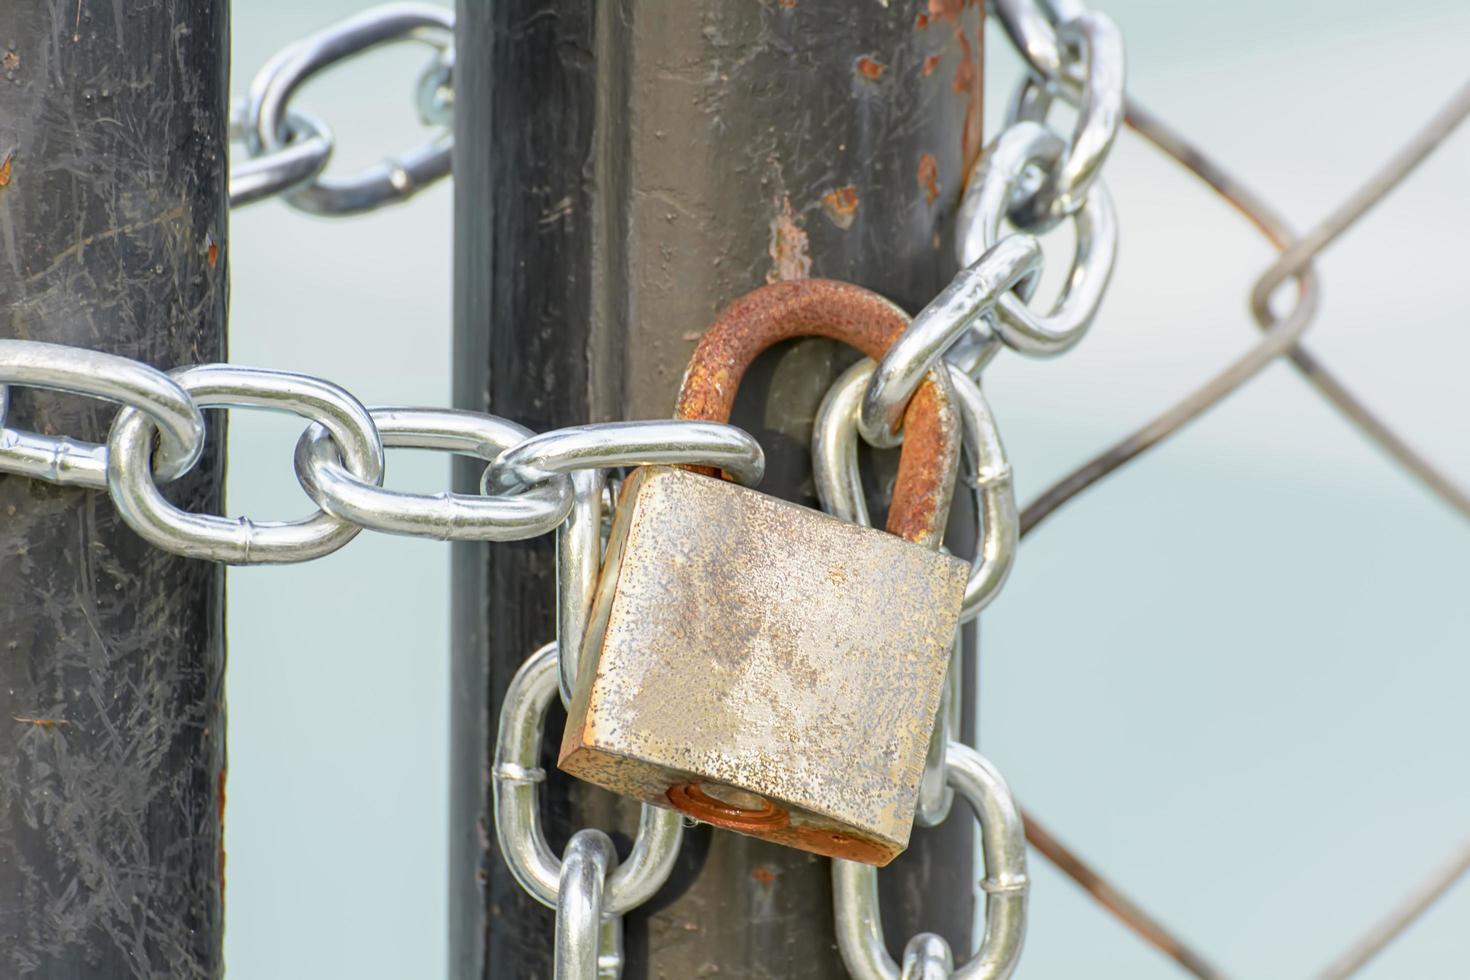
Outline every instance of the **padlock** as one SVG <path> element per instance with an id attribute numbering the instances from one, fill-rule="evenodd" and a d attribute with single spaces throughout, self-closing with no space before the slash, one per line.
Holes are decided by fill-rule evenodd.
<path id="1" fill-rule="evenodd" d="M 623 482 L 589 621 L 559 760 L 559 767 L 578 778 L 723 828 L 810 851 L 881 866 L 905 849 L 970 566 L 938 551 L 956 475 L 960 427 L 944 372 L 932 372 L 906 409 L 898 474 L 886 532 L 851 524 L 721 479 L 719 473 L 666 466 L 642 466 Z M 910 322 L 904 312 L 878 295 L 845 283 L 808 279 L 765 286 L 729 306 L 704 336 L 685 375 L 677 416 L 727 422 L 740 377 L 757 355 L 777 341 L 804 335 L 831 336 L 877 359 Z"/>

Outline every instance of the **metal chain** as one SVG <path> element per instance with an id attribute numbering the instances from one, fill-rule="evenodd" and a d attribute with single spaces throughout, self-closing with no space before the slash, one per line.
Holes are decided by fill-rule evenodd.
<path id="1" fill-rule="evenodd" d="M 550 849 L 541 826 L 537 787 L 547 776 L 538 765 L 546 713 L 558 689 L 557 643 L 550 643 L 533 653 L 512 679 L 503 701 L 492 776 L 496 835 L 505 862 L 520 886 L 539 902 L 557 910 L 555 974 L 559 980 L 589 980 L 594 977 L 618 977 L 621 972 L 621 915 L 649 900 L 664 884 L 673 868 L 682 841 L 683 817 L 677 812 L 643 804 L 639 828 L 629 857 L 621 863 L 606 836 L 594 830 L 576 833 L 559 860 Z"/>
<path id="2" fill-rule="evenodd" d="M 441 8 L 415 3 L 392 3 L 370 9 L 286 47 L 265 63 L 251 83 L 248 96 L 232 107 L 230 134 L 250 158 L 232 168 L 229 184 L 230 206 L 238 207 L 278 195 L 295 208 L 318 215 L 340 216 L 360 213 L 408 199 L 420 189 L 449 175 L 452 141 L 453 14 Z M 380 45 L 404 41 L 424 42 L 435 52 L 414 86 L 420 121 L 439 130 L 427 143 L 347 179 L 323 175 L 336 142 L 331 130 L 318 118 L 290 107 L 291 96 L 310 77 Z"/>
<path id="3" fill-rule="evenodd" d="M 1067 499 L 1199 414 L 1278 354 L 1286 353 L 1348 416 L 1454 505 L 1470 513 L 1466 498 L 1381 424 L 1296 343 L 1315 313 L 1318 284 L 1309 261 L 1420 160 L 1470 109 L 1470 93 L 1461 98 L 1372 185 L 1314 232 L 1295 243 L 1265 207 L 1125 99 L 1122 37 L 1111 21 L 1075 0 L 992 0 L 991 5 L 1031 70 L 1013 97 L 1006 126 L 976 161 L 961 204 L 956 246 L 962 273 L 918 315 L 880 362 L 861 361 L 834 384 L 816 419 L 813 446 L 818 491 L 825 509 L 851 522 L 868 522 L 856 458 L 858 434 L 874 445 L 896 445 L 906 403 L 928 371 L 945 360 L 964 426 L 964 449 L 980 522 L 961 620 L 972 619 L 1006 582 L 1019 536 Z M 604 520 L 614 468 L 655 463 L 713 465 L 746 484 L 758 483 L 765 460 L 752 437 L 731 425 L 671 420 L 580 426 L 536 435 L 510 420 L 445 408 L 367 408 L 339 386 L 300 374 L 207 364 L 166 373 L 114 355 L 27 341 L 0 340 L 0 472 L 108 492 L 124 520 L 146 539 L 169 552 L 237 564 L 296 562 L 331 554 L 365 529 L 448 540 L 515 540 L 557 532 L 558 638 L 528 658 L 505 696 L 493 773 L 497 837 L 515 879 L 537 900 L 556 909 L 555 968 L 557 978 L 618 978 L 623 964 L 621 915 L 649 900 L 667 880 L 683 837 L 680 815 L 645 805 L 633 850 L 621 863 L 607 834 L 591 829 L 575 833 L 558 860 L 542 834 L 536 789 L 544 718 L 554 692 L 569 701 L 603 549 Z M 1001 346 L 1034 356 L 1058 355 L 1078 343 L 1095 317 L 1115 263 L 1118 231 L 1114 208 L 1099 175 L 1127 111 L 1129 122 L 1241 206 L 1284 251 L 1252 295 L 1254 314 L 1268 333 L 1258 348 L 1151 428 L 1050 490 L 1018 519 L 1005 451 L 977 380 Z M 438 8 L 402 2 L 375 8 L 291 45 L 266 62 L 231 115 L 231 136 L 249 155 L 230 174 L 229 202 L 237 207 L 275 195 L 312 214 L 352 214 L 400 201 L 450 172 L 454 58 L 452 15 Z M 956 790 L 980 818 L 987 892 L 985 936 L 978 952 L 956 969 L 948 943 L 927 932 L 912 938 L 897 964 L 884 947 L 874 868 L 838 861 L 833 866 L 838 946 L 855 978 L 1009 977 L 1024 933 L 1027 882 L 1021 813 L 991 765 L 955 739 L 963 649 L 957 642 L 921 788 L 916 821 L 930 827 L 946 819 Z M 303 521 L 261 522 L 182 513 L 158 489 L 196 465 L 205 444 L 204 408 L 229 406 L 292 412 L 311 422 L 295 446 L 296 476 L 319 510 Z M 403 39 L 429 44 L 435 53 L 414 84 L 420 119 L 441 130 L 428 143 L 351 179 L 323 176 L 336 140 L 325 123 L 289 105 L 295 90 L 311 76 L 373 47 Z M 5 384 L 35 385 L 122 404 L 104 445 L 7 426 Z M 428 449 L 475 457 L 486 463 L 480 494 L 408 494 L 383 488 L 384 447 Z M 1043 264 L 1038 238 L 1070 217 L 1076 242 L 1063 287 L 1046 313 L 1029 307 Z M 1291 276 L 1301 285 L 1297 308 L 1277 319 L 1267 305 L 1272 291 Z M 1075 858 L 1028 819 L 1025 834 L 1065 869 Z M 1058 97 L 1077 107 L 1077 122 L 1066 135 L 1046 122 Z M 1413 911 L 1384 927 L 1390 936 Z"/>
<path id="4" fill-rule="evenodd" d="M 948 942 L 932 934 L 920 934 L 908 943 L 901 969 L 887 953 L 879 906 L 876 867 L 848 861 L 832 861 L 835 918 L 839 947 L 848 971 L 857 980 L 905 980 L 912 977 L 952 977 L 958 980 L 1003 980 L 1011 975 L 1017 963 L 1025 930 L 1025 914 L 1028 886 L 1025 844 L 1021 816 L 1001 775 L 977 751 L 955 741 L 947 745 L 945 773 L 949 784 L 969 805 L 979 821 L 981 846 L 987 875 L 980 885 L 986 896 L 985 926 L 981 945 L 972 958 L 954 970 Z"/>
<path id="5" fill-rule="evenodd" d="M 717 467 L 744 484 L 759 483 L 765 460 L 755 439 L 733 426 L 702 421 L 662 420 L 579 426 L 536 435 L 514 422 L 475 412 L 427 408 L 368 408 L 336 384 L 303 375 L 227 365 L 203 365 L 166 372 L 110 355 L 24 341 L 0 341 L 0 385 L 15 382 L 122 402 L 106 443 L 95 446 L 4 426 L 5 390 L 0 386 L 0 471 L 108 491 L 120 515 L 140 536 L 168 552 L 234 564 L 286 563 L 319 558 L 342 547 L 363 529 L 446 540 L 517 540 L 557 531 L 558 640 L 535 652 L 512 680 L 502 708 L 493 774 L 497 838 L 511 874 L 536 900 L 556 909 L 555 976 L 617 978 L 623 969 L 621 915 L 649 900 L 667 880 L 682 841 L 683 816 L 645 804 L 632 852 L 621 863 L 609 838 L 598 830 L 579 831 L 558 859 L 545 841 L 536 798 L 544 717 L 555 693 L 569 702 L 601 561 L 609 470 L 625 466 L 678 463 Z M 1063 215 L 1093 214 L 1099 138 L 1084 118 L 1071 145 L 1040 123 L 1027 123 L 1047 140 L 1040 180 L 1022 179 L 1037 153 L 1016 162 L 995 146 L 986 154 L 962 213 L 984 247 L 945 291 L 919 315 L 878 366 L 867 360 L 845 374 L 825 400 L 814 433 L 817 481 L 825 507 L 848 520 L 867 523 L 856 458 L 857 432 L 889 445 L 899 440 L 896 425 L 923 377 L 960 341 L 1003 342 L 1029 353 L 1054 353 L 1073 344 L 1092 316 L 1112 263 L 1112 240 L 1095 249 L 1087 231 L 1111 222 L 1077 216 L 1079 241 L 1071 291 L 1049 318 L 1034 319 L 1023 304 L 1035 288 L 1043 259 L 1038 241 L 1016 219 L 1020 203 L 1039 202 L 1030 229 L 1039 234 Z M 427 40 L 438 54 L 418 80 L 424 121 L 445 126 L 452 108 L 452 19 L 436 8 L 397 4 L 377 8 L 288 47 L 266 63 L 232 117 L 232 135 L 252 156 L 231 175 L 231 203 L 237 206 L 277 194 L 298 208 L 321 214 L 355 213 L 399 199 L 448 171 L 447 137 L 349 181 L 324 178 L 334 139 L 325 124 L 289 106 L 290 95 L 311 75 L 373 46 L 398 40 Z M 954 742 L 961 647 L 957 644 L 923 779 L 917 821 L 932 826 L 946 819 L 956 789 L 980 816 L 988 877 L 986 942 L 955 977 L 1008 976 L 1020 948 L 1026 888 L 1020 818 L 1001 778 L 974 752 Z M 295 413 L 310 421 L 293 451 L 298 481 L 319 510 L 301 521 L 267 522 L 183 513 L 166 500 L 158 486 L 186 473 L 204 449 L 204 407 L 250 407 Z M 975 379 L 948 362 L 964 432 L 963 443 L 981 523 L 961 616 L 971 619 L 997 595 L 1011 567 L 1018 527 L 1011 475 L 993 418 Z M 858 976 L 899 976 L 881 945 L 874 868 L 835 862 L 840 943 L 851 970 Z M 410 494 L 383 488 L 384 448 L 438 450 L 484 460 L 481 494 Z M 942 939 L 924 934 L 909 944 L 903 976 L 951 976 L 952 955 Z M 1107 49 L 1089 36 L 1077 45 L 1090 67 L 1103 60 Z M 996 239 L 1007 212 L 1020 231 Z M 854 958 L 853 942 L 865 943 L 870 963 Z M 977 372 L 989 353 L 967 366 Z"/>
<path id="6" fill-rule="evenodd" d="M 1039 73 L 1023 82 L 1015 103 L 1025 108 L 983 151 L 971 171 L 959 210 L 956 250 L 962 274 L 915 318 L 914 324 L 878 364 L 863 399 L 858 428 L 869 443 L 880 446 L 896 444 L 895 425 L 924 373 L 943 357 L 976 377 L 1002 345 L 1032 356 L 1051 356 L 1068 350 L 1079 341 L 1094 318 L 1115 264 L 1118 229 L 1111 201 L 1098 176 L 1124 119 L 1124 56 L 1120 32 L 1108 17 L 1073 6 L 1073 16 L 1055 27 L 1034 0 L 998 0 L 994 5 L 1016 44 Z M 1043 315 L 1026 305 L 1038 283 L 1042 257 L 1036 238 L 1067 217 L 1073 221 L 1076 241 L 1070 272 L 1051 310 Z M 1054 94 L 1063 84 L 1077 89 L 1078 122 L 1068 137 L 1044 121 Z M 1016 231 L 1002 238 L 1002 226 L 1008 219 Z"/>
<path id="7" fill-rule="evenodd" d="M 995 598 L 1009 574 L 1020 531 L 1010 467 L 993 417 L 977 383 L 951 363 L 948 371 L 962 423 L 962 445 L 968 471 L 962 478 L 974 490 L 981 531 L 973 548 L 972 568 L 961 606 L 960 624 L 972 619 Z M 870 522 L 857 460 L 857 433 L 861 399 L 875 371 L 874 363 L 867 358 L 853 365 L 831 388 L 818 409 L 813 438 L 814 483 L 824 510 L 842 519 L 867 526 Z M 946 746 L 958 736 L 964 646 L 957 632 L 946 685 L 922 778 L 916 820 L 923 826 L 936 826 L 948 816 L 952 797 L 945 769 Z"/>
<path id="8" fill-rule="evenodd" d="M 963 427 L 962 445 L 969 469 L 964 479 L 974 491 L 981 529 L 973 550 L 972 566 L 961 609 L 961 624 L 972 619 L 995 598 L 1010 572 L 1019 530 L 1012 475 L 993 415 L 977 382 L 951 363 L 948 368 Z M 829 390 L 819 408 L 813 428 L 813 471 L 818 498 L 827 512 L 852 523 L 870 523 L 858 466 L 859 402 L 870 389 L 876 370 L 871 359 L 863 359 L 847 370 Z"/>
<path id="9" fill-rule="evenodd" d="M 998 0 L 1003 21 L 1031 62 L 1052 65 L 1051 73 L 1024 81 L 1014 103 L 1025 108 L 982 152 L 965 187 L 956 239 L 961 272 L 915 319 L 879 362 L 860 361 L 833 385 L 819 410 L 813 442 L 815 480 L 824 509 L 849 521 L 868 523 L 856 456 L 858 434 L 874 446 L 891 446 L 902 440 L 898 428 L 909 400 L 929 370 L 947 363 L 964 422 L 964 443 L 981 526 L 962 612 L 962 622 L 976 616 L 998 593 L 1008 575 L 1020 531 L 1011 474 L 998 432 L 978 383 L 979 375 L 1002 345 L 1033 357 L 1059 354 L 1078 344 L 1097 312 L 1116 259 L 1117 221 L 1099 173 L 1123 121 L 1124 72 L 1121 36 L 1109 18 L 1070 4 L 1067 19 L 1055 27 L 1034 0 Z M 976 955 L 957 969 L 946 941 L 926 933 L 911 940 L 900 967 L 883 946 L 875 868 L 834 861 L 835 912 L 839 947 L 850 972 L 861 980 L 899 980 L 913 977 L 1006 978 L 1014 968 L 1025 929 L 1024 825 L 1003 783 L 973 751 L 957 743 L 952 687 L 963 674 L 964 645 L 956 641 L 949 671 L 950 701 L 939 710 L 922 780 L 916 822 L 933 827 L 950 813 L 953 787 L 960 788 L 981 820 L 988 894 L 985 939 Z M 1040 314 L 1027 306 L 1039 280 L 1043 258 L 1037 237 L 1070 217 L 1076 240 L 1070 271 L 1050 311 Z M 1066 137 L 1044 121 L 1055 89 L 1065 83 L 1073 89 L 1079 108 L 1075 129 Z M 982 791 L 975 782 L 977 768 L 995 777 Z M 1007 220 L 1015 231 L 1002 237 Z"/>
<path id="10" fill-rule="evenodd" d="M 1297 342 L 1316 310 L 1317 280 L 1308 262 L 1470 112 L 1470 98 L 1460 97 L 1375 182 L 1315 231 L 1295 243 L 1262 204 L 1123 97 L 1123 47 L 1115 25 L 1075 0 L 992 0 L 992 5 L 1032 70 L 1014 94 L 1004 131 L 983 151 L 967 184 L 956 235 L 961 274 L 919 315 L 879 365 L 865 360 L 832 386 L 816 422 L 817 489 L 827 510 L 860 524 L 868 520 L 856 464 L 857 432 L 874 445 L 897 445 L 904 407 L 928 369 L 947 359 L 960 407 L 981 526 L 962 615 L 969 620 L 994 598 L 1007 576 L 1019 532 L 1200 413 L 1282 352 L 1358 425 L 1453 505 L 1470 514 L 1470 499 L 1378 421 Z M 610 838 L 594 829 L 575 833 L 559 862 L 545 847 L 535 807 L 539 731 L 552 690 L 569 700 L 600 562 L 611 468 L 646 463 L 701 463 L 748 483 L 759 482 L 763 458 L 750 435 L 728 426 L 658 420 L 532 433 L 507 419 L 438 408 L 365 408 L 340 387 L 304 376 L 214 364 L 166 373 L 108 354 L 23 341 L 0 341 L 0 472 L 109 492 L 125 522 L 164 550 L 237 564 L 307 560 L 336 551 L 364 527 L 431 538 L 506 541 L 557 531 L 560 642 L 539 650 L 521 671 L 538 675 L 507 698 L 494 776 L 501 846 L 520 884 L 557 911 L 556 977 L 614 977 L 622 971 L 622 913 L 646 901 L 662 885 L 679 847 L 678 817 L 647 807 L 633 854 L 620 866 Z M 1099 175 L 1126 113 L 1130 123 L 1237 203 L 1284 251 L 1252 293 L 1252 311 L 1268 334 L 1257 348 L 1158 422 L 1042 495 L 1018 521 L 1008 466 L 977 376 L 1002 346 L 1036 357 L 1063 353 L 1082 338 L 1100 306 L 1117 253 L 1117 219 Z M 280 194 L 296 208 L 321 215 L 347 215 L 394 203 L 447 174 L 453 116 L 453 18 L 436 7 L 389 3 L 300 41 L 269 60 L 231 113 L 231 137 L 249 153 L 228 181 L 232 207 Z M 948 943 L 928 932 L 912 938 L 898 966 L 883 948 L 873 867 L 833 864 L 839 947 L 857 977 L 1005 977 L 1013 968 L 1023 930 L 1026 873 L 1005 874 L 1008 850 L 995 851 L 986 820 L 998 821 L 1006 848 L 1018 849 L 1020 818 L 997 775 L 985 790 L 962 791 L 981 758 L 954 742 L 962 647 L 957 644 L 920 791 L 916 822 L 933 827 L 949 815 L 956 784 L 980 814 L 988 875 L 985 942 L 977 956 L 956 970 Z M 304 521 L 262 523 L 180 513 L 156 486 L 189 472 L 203 449 L 203 406 L 295 411 L 313 421 L 294 449 L 298 480 L 320 510 Z M 289 106 L 296 87 L 316 73 L 370 48 L 404 39 L 427 42 L 436 52 L 415 83 L 420 120 L 443 131 L 429 143 L 352 179 L 324 178 L 335 140 L 325 123 Z M 58 389 L 123 404 L 105 445 L 6 427 L 6 382 Z M 480 494 L 404 495 L 381 487 L 385 446 L 477 456 L 487 464 Z M 1038 238 L 1069 216 L 1076 231 L 1072 263 L 1050 311 L 1029 309 L 1042 263 Z M 1027 836 L 1065 870 L 1079 861 L 1028 817 Z M 1301 287 L 1297 308 L 1275 318 L 1266 301 L 1292 275 Z M 1079 117 L 1068 136 L 1047 124 L 1048 109 L 1059 96 L 1076 106 Z M 1211 970 L 1154 923 L 1155 942 L 1203 977 Z M 1106 904 L 1146 935 L 1145 914 L 1115 894 Z M 1428 902 L 1425 898 L 1384 928 L 1388 937 Z M 1349 965 L 1328 972 L 1343 977 L 1367 956 L 1354 951 Z M 1441 879 L 1464 870 L 1461 859 Z"/>
<path id="11" fill-rule="evenodd" d="M 535 786 L 546 776 L 537 766 L 546 711 L 555 693 L 568 697 L 602 555 L 603 492 L 611 468 L 664 462 L 716 466 L 749 485 L 759 482 L 765 463 L 760 446 L 750 435 L 728 424 L 689 420 L 660 420 L 579 426 L 536 435 L 508 420 L 473 412 L 422 408 L 367 408 L 339 385 L 300 374 L 221 364 L 194 366 L 165 373 L 125 358 L 30 341 L 0 340 L 0 384 L 22 384 L 123 401 L 105 444 L 86 444 L 16 429 L 0 410 L 0 472 L 107 490 L 123 520 L 153 545 L 178 554 L 233 564 L 286 563 L 319 558 L 345 545 L 363 529 L 439 539 L 514 540 L 558 530 L 562 641 L 537 650 L 511 683 L 502 711 L 493 778 L 498 841 L 515 878 L 538 900 L 558 909 L 557 976 L 618 976 L 622 965 L 620 915 L 648 900 L 665 882 L 680 847 L 683 817 L 672 811 L 646 806 L 633 852 L 621 864 L 598 831 L 576 836 L 561 859 L 552 854 L 542 833 Z M 183 513 L 166 500 L 158 485 L 182 475 L 203 452 L 205 407 L 250 407 L 299 414 L 311 422 L 295 445 L 294 464 L 303 489 L 320 509 L 310 517 L 286 523 Z M 951 366 L 964 432 L 963 442 L 984 523 L 965 603 L 967 617 L 984 606 L 1003 583 L 1015 541 L 1016 516 L 1009 471 L 993 420 L 975 381 Z M 868 360 L 827 400 L 816 431 L 826 462 L 818 463 L 819 481 L 851 495 L 854 519 L 866 517 L 854 456 L 858 400 L 874 367 Z M 383 489 L 384 447 L 440 450 L 485 460 L 481 494 L 411 494 Z M 933 766 L 919 819 L 930 825 L 944 819 L 955 772 Z M 952 727 L 947 722 L 935 730 L 943 756 Z M 959 701 L 951 692 L 945 719 Z"/>
<path id="12" fill-rule="evenodd" d="M 321 558 L 347 544 L 361 529 L 444 540 L 518 540 L 554 532 L 566 522 L 575 502 L 572 474 L 625 466 L 670 462 L 723 466 L 747 483 L 758 483 L 765 463 L 761 448 L 750 434 L 724 423 L 666 419 L 573 427 L 536 436 L 515 422 L 476 412 L 423 408 L 368 408 L 339 386 L 304 374 L 220 364 L 187 367 L 166 373 L 139 362 L 99 352 L 32 341 L 0 340 L 0 385 L 25 385 L 122 402 L 105 445 L 21 430 L 11 425 L 0 407 L 0 473 L 14 473 L 55 484 L 107 490 L 125 521 L 141 536 L 167 552 L 233 564 L 291 563 Z M 301 415 L 311 422 L 296 445 L 293 464 L 300 484 L 320 509 L 308 518 L 287 523 L 182 513 L 164 498 L 158 486 L 184 475 L 201 456 L 205 435 L 203 407 L 250 407 Z M 512 474 L 513 488 L 503 493 L 421 495 L 383 489 L 384 447 L 445 451 L 485 460 L 487 488 Z"/>

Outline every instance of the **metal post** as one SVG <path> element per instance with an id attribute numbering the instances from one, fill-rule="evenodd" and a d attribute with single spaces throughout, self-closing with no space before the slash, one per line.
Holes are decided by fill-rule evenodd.
<path id="1" fill-rule="evenodd" d="M 145 544 L 118 520 L 106 495 L 0 476 L 0 975 L 42 978 L 212 978 L 222 975 L 223 573 L 219 566 L 169 556 Z M 9 0 L 0 6 L 0 336 L 57 342 L 113 352 L 163 367 L 223 359 L 227 288 L 225 259 L 228 44 L 227 0 L 84 0 Z M 22 427 L 94 441 L 104 439 L 116 406 L 63 394 L 14 388 L 9 418 Z M 182 506 L 218 512 L 224 475 L 218 430 L 203 461 L 167 491 Z"/>
<path id="2" fill-rule="evenodd" d="M 770 279 L 822 276 L 858 281 L 917 311 L 952 274 L 949 222 L 980 140 L 980 5 L 958 1 L 922 4 L 801 0 L 580 3 L 573 0 L 460 0 L 456 76 L 456 400 L 461 406 L 515 417 L 537 428 L 607 419 L 667 417 L 694 341 L 724 303 Z M 552 915 L 520 891 L 503 867 L 494 837 L 488 776 L 499 704 L 508 680 L 524 658 L 553 635 L 554 575 L 550 542 L 455 548 L 451 948 L 454 977 L 550 977 Z M 845 977 L 835 946 L 827 861 L 702 827 L 688 835 L 675 875 L 655 902 L 627 917 L 627 977 Z M 735 420 L 760 436 L 770 456 L 765 490 L 811 503 L 808 445 L 817 402 L 852 353 L 816 340 L 795 342 L 762 361 L 746 382 Z M 962 814 L 935 832 L 916 831 L 910 853 L 884 873 L 885 914 L 895 955 L 912 931 L 939 931 L 960 951 L 972 948 L 973 826 Z M 580 825 L 611 830 L 626 855 L 634 807 L 565 777 L 552 776 L 545 799 L 547 832 L 555 849 Z M 562 716 L 555 711 L 546 743 L 548 771 Z M 466 465 L 457 481 L 470 488 L 478 474 Z"/>

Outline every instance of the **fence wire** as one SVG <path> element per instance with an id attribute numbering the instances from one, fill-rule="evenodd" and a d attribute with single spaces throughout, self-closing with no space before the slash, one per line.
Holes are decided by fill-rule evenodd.
<path id="1" fill-rule="evenodd" d="M 1271 206 L 1216 161 L 1134 100 L 1128 100 L 1126 122 L 1130 129 L 1195 175 L 1257 228 L 1281 253 L 1251 287 L 1251 311 L 1264 334 L 1253 347 L 1164 412 L 1057 481 L 1023 509 L 1020 521 L 1023 538 L 1069 501 L 1121 467 L 1172 436 L 1218 404 L 1279 357 L 1286 357 L 1310 384 L 1365 436 L 1456 511 L 1470 520 L 1470 495 L 1367 408 L 1364 402 L 1300 342 L 1320 308 L 1321 284 L 1312 261 L 1399 185 L 1470 115 L 1470 87 L 1467 83 L 1383 167 L 1312 229 L 1298 237 Z M 1223 980 L 1225 974 L 1052 835 L 1029 811 L 1024 816 L 1029 843 L 1143 940 L 1173 959 L 1184 971 L 1207 980 Z M 1461 844 L 1410 896 L 1321 973 L 1317 980 L 1343 980 L 1356 972 L 1421 915 L 1470 869 L 1470 844 Z M 1295 305 L 1282 317 L 1272 313 L 1271 298 L 1289 278 L 1297 283 Z"/>

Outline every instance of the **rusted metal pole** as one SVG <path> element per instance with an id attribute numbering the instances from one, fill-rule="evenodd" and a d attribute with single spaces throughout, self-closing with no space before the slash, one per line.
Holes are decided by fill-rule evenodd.
<path id="1" fill-rule="evenodd" d="M 106 495 L 0 475 L 0 976 L 32 978 L 212 978 L 222 975 L 223 571 L 218 565 L 172 557 L 146 544 L 119 521 Z M 110 351 L 165 368 L 224 357 L 228 20 L 227 0 L 85 0 L 10 0 L 0 5 L 0 335 Z M 69 395 L 18 388 L 11 391 L 10 424 L 93 441 L 103 440 L 116 406 Z M 218 429 L 203 460 L 165 491 L 182 507 L 218 512 L 224 480 Z"/>
<path id="2" fill-rule="evenodd" d="M 815 276 L 850 279 L 917 311 L 951 275 L 950 225 L 964 174 L 980 147 L 980 4 L 960 2 L 851 4 L 842 0 L 611 2 L 459 0 L 456 72 L 456 396 L 459 406 L 513 416 L 537 428 L 599 420 L 670 416 L 681 375 L 700 333 L 728 301 L 767 281 Z M 552 915 L 520 891 L 503 867 L 494 838 L 488 775 L 500 700 L 513 671 L 553 633 L 554 575 L 549 542 L 455 548 L 451 971 L 459 978 L 550 977 Z M 688 835 L 675 876 L 655 900 L 627 918 L 628 977 L 844 978 L 835 946 L 827 861 L 702 827 Z M 760 361 L 743 386 L 734 420 L 759 435 L 769 454 L 764 490 L 813 504 L 808 447 L 815 410 L 828 384 L 854 355 L 827 340 L 789 343 Z M 917 831 L 910 852 L 883 874 L 886 921 L 895 955 L 913 931 L 939 931 L 960 951 L 972 948 L 973 826 L 962 812 L 935 832 Z M 631 805 L 564 777 L 552 776 L 543 806 L 553 849 L 581 825 L 613 830 L 624 855 L 637 812 Z M 561 713 L 553 712 L 545 766 L 552 772 Z M 456 476 L 461 487 L 473 487 L 478 475 L 467 465 Z"/>

